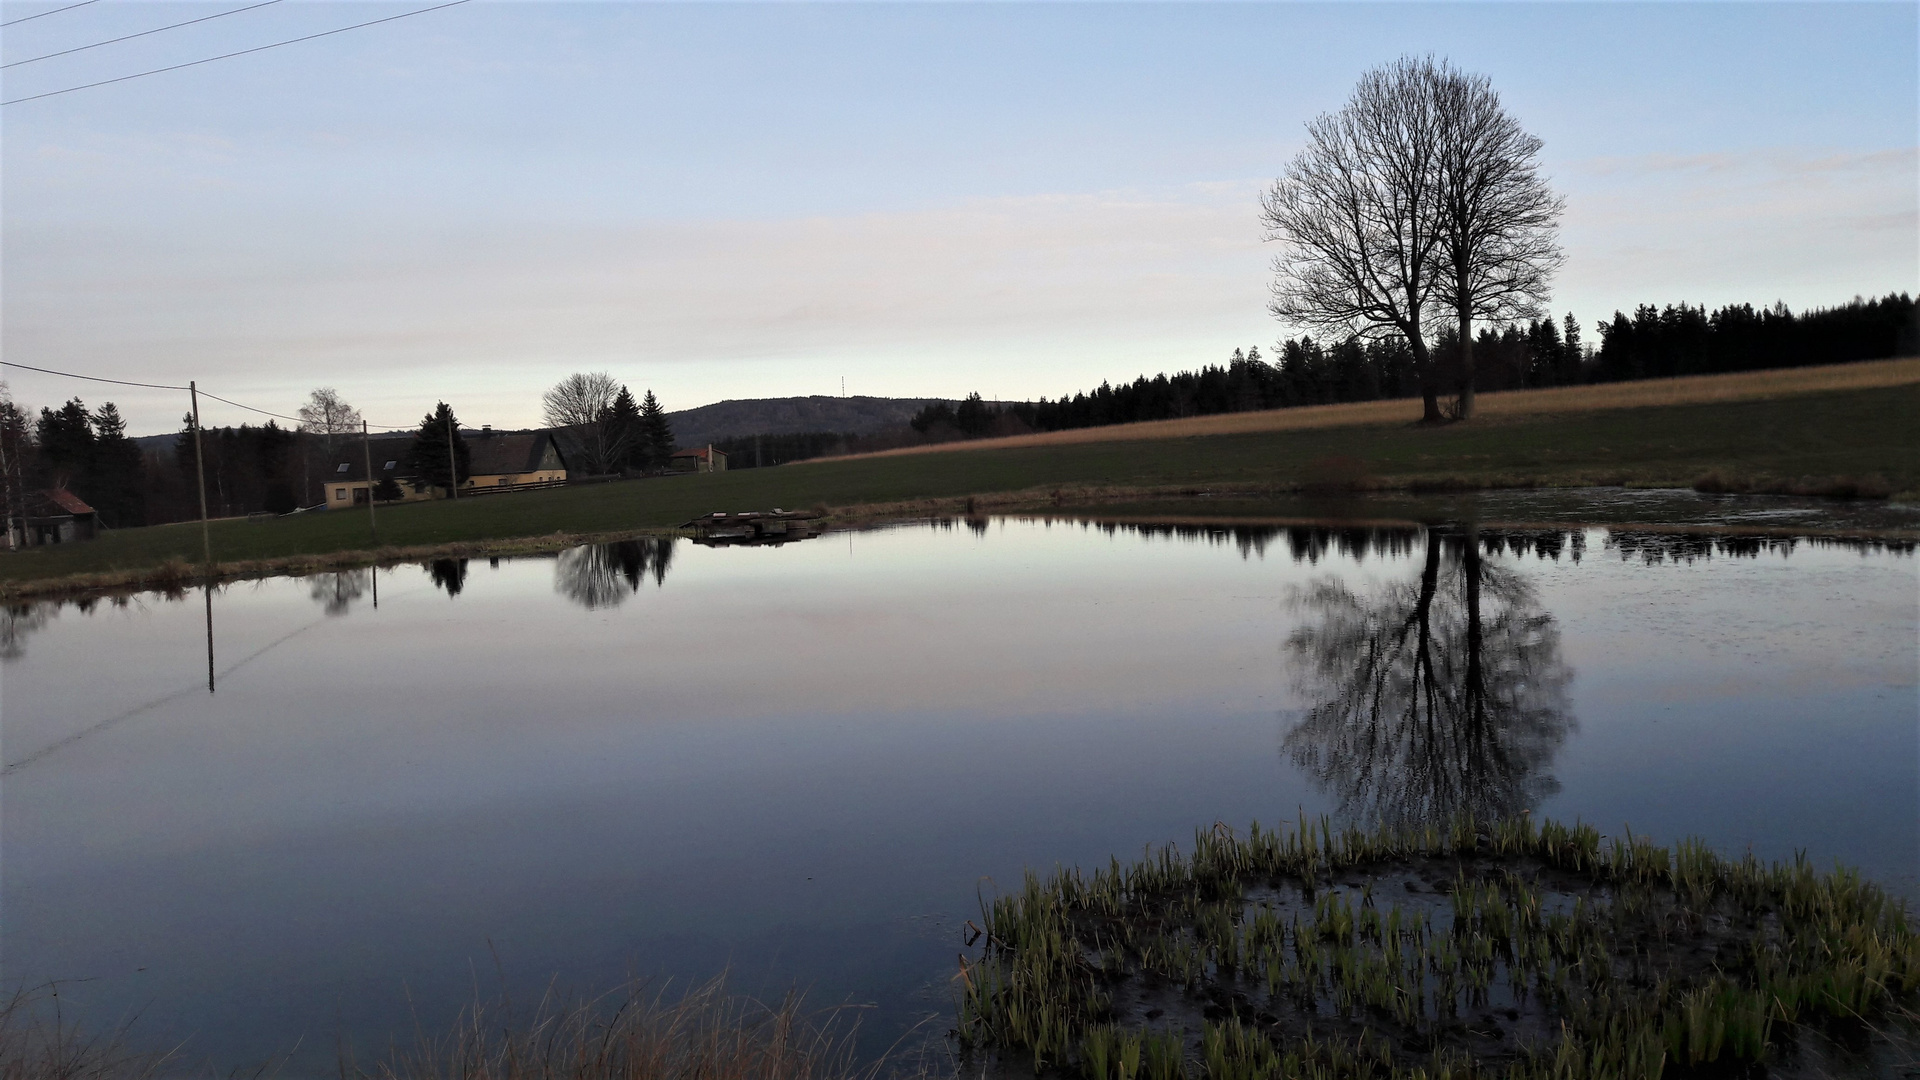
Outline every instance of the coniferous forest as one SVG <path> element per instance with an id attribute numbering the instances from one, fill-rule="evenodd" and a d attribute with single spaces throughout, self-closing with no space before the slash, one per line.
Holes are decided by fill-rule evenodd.
<path id="1" fill-rule="evenodd" d="M 1475 340 L 1475 386 L 1481 392 L 1840 363 L 1920 353 L 1920 307 L 1905 293 L 1794 314 L 1783 303 L 1764 309 L 1732 304 L 1714 311 L 1687 305 L 1643 306 L 1596 325 L 1598 345 L 1586 341 L 1574 316 L 1482 330 Z M 1421 390 L 1409 349 L 1397 338 L 1327 344 L 1305 337 L 1281 342 L 1272 356 L 1237 348 L 1225 364 L 1150 378 L 1004 408 L 1031 430 L 1043 431 L 1263 409 L 1417 396 Z M 1457 339 L 1442 334 L 1434 347 L 1442 394 L 1458 392 Z"/>

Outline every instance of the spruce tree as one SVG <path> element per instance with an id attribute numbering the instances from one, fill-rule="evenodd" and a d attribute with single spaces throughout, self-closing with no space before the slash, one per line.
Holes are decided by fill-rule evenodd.
<path id="1" fill-rule="evenodd" d="M 79 398 L 73 398 L 57 410 L 42 408 L 36 427 L 36 435 L 42 461 L 54 486 L 81 489 L 92 479 L 94 447 L 93 417 Z"/>
<path id="2" fill-rule="evenodd" d="M 641 429 L 640 444 L 644 447 L 646 468 L 663 469 L 669 465 L 674 448 L 674 437 L 665 410 L 649 388 L 645 393 L 640 407 Z"/>
<path id="3" fill-rule="evenodd" d="M 145 460 L 137 445 L 126 437 L 124 422 L 113 402 L 108 402 L 92 415 L 93 435 L 93 459 L 88 498 L 109 526 L 120 528 L 144 524 Z"/>
<path id="4" fill-rule="evenodd" d="M 439 402 L 434 412 L 427 414 L 416 436 L 408 458 L 417 475 L 426 482 L 450 489 L 465 481 L 470 474 L 470 453 L 464 438 L 458 433 L 458 422 L 448 404 Z M 449 430 L 453 431 L 453 476 L 449 480 Z"/>
<path id="5" fill-rule="evenodd" d="M 602 438 L 609 451 L 611 471 L 631 467 L 644 469 L 646 465 L 642 414 L 626 386 L 622 385 L 617 395 L 601 420 Z"/>

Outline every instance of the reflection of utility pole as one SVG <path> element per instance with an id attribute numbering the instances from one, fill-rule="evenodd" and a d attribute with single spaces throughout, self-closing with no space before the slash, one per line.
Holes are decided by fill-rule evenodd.
<path id="1" fill-rule="evenodd" d="M 370 533 L 374 544 L 378 544 L 377 524 L 374 505 L 375 499 L 373 472 L 371 467 L 370 440 L 367 423 L 362 420 L 363 450 L 368 488 L 367 492 L 368 500 Z"/>
<path id="2" fill-rule="evenodd" d="M 207 648 L 208 689 L 210 694 L 215 692 L 214 644 L 213 639 L 211 596 L 211 581 L 203 581 L 203 595 L 205 599 L 205 617 Z"/>

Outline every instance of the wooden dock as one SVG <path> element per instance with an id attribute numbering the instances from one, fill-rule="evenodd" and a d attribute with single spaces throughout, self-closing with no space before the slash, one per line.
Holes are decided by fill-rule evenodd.
<path id="1" fill-rule="evenodd" d="M 777 508 L 771 511 L 712 512 L 684 523 L 680 527 L 693 531 L 695 542 L 710 546 L 776 544 L 791 542 L 817 536 L 820 531 L 819 515 L 810 511 L 788 511 Z"/>

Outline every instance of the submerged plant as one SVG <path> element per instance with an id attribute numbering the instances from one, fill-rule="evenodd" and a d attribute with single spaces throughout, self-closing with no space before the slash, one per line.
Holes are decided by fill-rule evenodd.
<path id="1" fill-rule="evenodd" d="M 1724 859 L 1695 841 L 1668 850 L 1632 834 L 1608 840 L 1590 826 L 1461 817 L 1441 826 L 1337 830 L 1327 818 L 1290 830 L 1202 830 L 1187 855 L 1168 845 L 1133 864 L 1028 876 L 1019 892 L 983 900 L 979 954 L 964 961 L 959 1033 L 963 1045 L 1093 1080 L 1265 1080 L 1270 1077 L 1643 1078 L 1745 1067 L 1791 1053 L 1798 1039 L 1837 1025 L 1857 1031 L 1920 994 L 1920 938 L 1904 906 L 1851 871 L 1816 874 L 1803 858 L 1776 864 Z"/>

